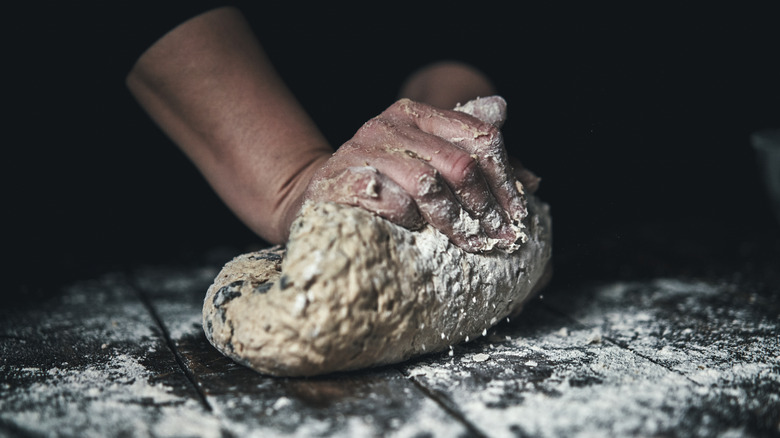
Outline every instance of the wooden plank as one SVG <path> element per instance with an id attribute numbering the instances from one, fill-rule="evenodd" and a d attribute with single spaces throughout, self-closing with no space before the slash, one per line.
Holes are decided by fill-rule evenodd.
<path id="1" fill-rule="evenodd" d="M 148 310 L 122 275 L 112 274 L 66 287 L 51 294 L 51 298 L 43 302 L 9 305 L 0 311 L 0 436 L 183 436 L 220 436 L 219 424 L 207 415 L 208 411 L 179 367 Z"/>
<path id="2" fill-rule="evenodd" d="M 696 397 L 679 413 L 687 422 L 716 431 L 729 429 L 758 436 L 780 432 L 780 315 L 780 288 L 759 286 L 755 283 L 669 279 L 658 279 L 645 282 L 619 282 L 591 289 L 568 300 L 555 301 L 552 306 L 572 316 L 581 326 L 596 329 L 610 342 L 625 348 L 686 378 Z"/>
<path id="3" fill-rule="evenodd" d="M 715 286 L 671 280 L 545 291 L 546 300 L 531 303 L 515 322 L 501 324 L 479 340 L 454 349 L 453 356 L 443 355 L 407 364 L 403 371 L 489 436 L 662 436 L 669 435 L 710 436 L 725 432 L 743 436 L 762 436 L 780 433 L 780 400 L 779 331 L 776 311 L 730 307 L 735 301 L 724 297 L 729 290 Z M 691 316 L 691 303 L 700 299 L 703 292 L 712 300 L 698 310 L 701 317 Z M 723 337 L 712 338 L 713 330 L 723 330 Z"/>
<path id="4" fill-rule="evenodd" d="M 168 330 L 186 368 L 190 372 L 215 415 L 228 432 L 237 436 L 446 436 L 474 435 L 467 425 L 455 418 L 392 367 L 313 378 L 277 378 L 261 375 L 224 357 L 208 344 L 200 325 L 202 302 L 206 289 L 218 272 L 211 268 L 147 269 L 138 272 L 138 283 Z"/>
<path id="5" fill-rule="evenodd" d="M 112 274 L 56 291 L 51 298 L 26 306 L 16 304 L 0 309 L 0 436 L 54 435 L 75 436 L 327 436 L 331 435 L 404 436 L 486 436 L 671 435 L 704 436 L 716 435 L 765 436 L 780 435 L 780 318 L 780 286 L 775 282 L 777 258 L 751 257 L 739 271 L 756 275 L 724 275 L 726 283 L 711 275 L 714 266 L 731 266 L 733 262 L 698 269 L 708 281 L 685 280 L 679 275 L 640 281 L 609 281 L 580 286 L 571 270 L 559 269 L 557 282 L 515 320 L 502 323 L 481 338 L 454 348 L 452 354 L 430 355 L 402 365 L 314 379 L 280 379 L 263 376 L 227 360 L 207 344 L 200 327 L 200 309 L 205 292 L 218 267 L 164 267 L 140 270 L 129 277 Z M 643 258 L 651 274 L 659 266 L 655 259 Z"/>

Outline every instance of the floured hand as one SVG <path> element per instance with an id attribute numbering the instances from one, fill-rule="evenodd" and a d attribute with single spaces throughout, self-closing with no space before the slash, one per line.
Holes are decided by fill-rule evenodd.
<path id="1" fill-rule="evenodd" d="M 528 213 L 521 193 L 524 181 L 518 181 L 508 160 L 500 128 L 506 116 L 506 102 L 499 95 L 473 100 L 452 110 L 445 110 L 403 98 L 362 126 L 353 138 L 346 143 L 316 172 L 304 195 L 304 201 L 331 201 L 361 207 L 404 227 L 416 229 L 427 223 L 438 229 L 455 244 L 470 252 L 482 252 L 497 248 L 509 251 L 516 250 L 524 237 L 521 222 Z M 527 182 L 534 183 L 532 174 L 519 172 L 517 176 L 530 175 Z"/>

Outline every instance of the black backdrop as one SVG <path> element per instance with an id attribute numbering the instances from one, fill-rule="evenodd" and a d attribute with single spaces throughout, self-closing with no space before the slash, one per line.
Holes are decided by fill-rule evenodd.
<path id="1" fill-rule="evenodd" d="M 780 126 L 780 69 L 777 62 L 780 31 L 768 8 L 703 8 L 679 2 L 674 8 L 525 6 L 507 9 L 488 2 L 454 5 L 379 3 L 359 7 L 242 5 L 264 46 L 287 83 L 334 145 L 345 142 L 363 122 L 390 105 L 404 76 L 428 62 L 449 58 L 468 62 L 489 74 L 509 103 L 509 119 L 504 129 L 509 150 L 543 178 L 540 195 L 553 206 L 556 252 L 586 244 L 586 236 L 650 222 L 672 227 L 680 220 L 722 225 L 725 231 L 774 229 L 776 225 L 759 179 L 748 135 L 755 130 Z M 4 210 L 8 277 L 28 286 L 61 281 L 133 264 L 165 262 L 198 255 L 221 245 L 240 250 L 264 244 L 233 217 L 187 160 L 138 107 L 124 87 L 124 76 L 141 49 L 184 13 L 172 6 L 140 7 L 56 3 L 11 8 L 5 18 L 6 135 L 4 143 Z"/>

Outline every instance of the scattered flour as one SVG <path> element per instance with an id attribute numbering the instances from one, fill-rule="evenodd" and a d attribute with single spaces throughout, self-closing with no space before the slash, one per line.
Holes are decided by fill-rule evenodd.
<path id="1" fill-rule="evenodd" d="M 490 437 L 536 436 L 541 437 L 572 436 L 662 436 L 681 432 L 693 436 L 750 436 L 744 421 L 741 426 L 723 422 L 734 421 L 735 411 L 744 416 L 765 411 L 764 418 L 780 408 L 779 321 L 752 316 L 744 309 L 729 309 L 725 312 L 707 301 L 732 292 L 730 286 L 662 279 L 645 283 L 617 283 L 598 288 L 585 304 L 572 304 L 578 311 L 562 309 L 563 313 L 575 315 L 578 324 L 568 326 L 564 334 L 561 329 L 518 335 L 511 326 L 498 327 L 496 337 L 504 340 L 491 347 L 485 339 L 469 345 L 490 353 L 491 362 L 502 364 L 500 369 L 473 361 L 430 360 L 408 365 L 405 373 L 423 386 L 445 397 L 471 423 Z M 681 302 L 689 312 L 666 312 L 663 306 Z M 502 330 L 513 335 L 503 337 Z"/>
<path id="2" fill-rule="evenodd" d="M 120 436 L 153 436 L 160 437 L 187 436 L 222 437 L 218 421 L 207 415 L 202 405 L 190 398 L 173 394 L 170 388 L 162 384 L 150 382 L 151 373 L 133 357 L 125 354 L 117 354 L 106 363 L 89 365 L 85 367 L 54 367 L 43 373 L 39 370 L 19 369 L 20 373 L 30 373 L 45 378 L 30 384 L 4 388 L 0 400 L 0 419 L 30 434 L 91 437 Z"/>
<path id="3" fill-rule="evenodd" d="M 482 353 L 478 353 L 473 356 L 473 360 L 476 362 L 483 362 L 487 361 L 490 357 L 488 354 Z"/>
<path id="4" fill-rule="evenodd" d="M 732 437 L 750 435 L 746 426 L 754 414 L 767 416 L 780 409 L 780 320 L 751 312 L 750 307 L 718 308 L 717 298 L 733 291 L 730 286 L 662 279 L 645 283 L 618 283 L 597 288 L 583 303 L 544 316 L 551 324 L 522 325 L 523 317 L 492 329 L 489 337 L 478 339 L 456 350 L 455 358 L 444 355 L 425 358 L 403 365 L 404 374 L 436 395 L 487 436 L 656 436 L 675 435 Z M 46 322 L 48 331 L 58 331 L 90 297 L 112 316 L 110 325 L 96 315 L 81 315 L 84 332 L 105 334 L 107 350 L 115 353 L 103 361 L 84 366 L 59 362 L 50 366 L 0 363 L 0 424 L 10 424 L 29 435 L 174 437 L 179 436 L 305 437 L 334 435 L 411 437 L 423 435 L 447 437 L 470 434 L 433 400 L 405 387 L 403 402 L 409 416 L 399 418 L 382 409 L 379 392 L 351 401 L 353 408 L 312 408 L 291 394 L 273 397 L 243 394 L 240 387 L 226 396 L 207 395 L 213 411 L 161 382 L 133 355 L 124 353 L 116 345 L 147 337 L 157 337 L 142 307 L 118 307 L 97 283 L 81 293 L 70 293 L 63 301 L 62 314 Z M 174 340 L 194 333 L 198 303 L 188 308 L 160 299 L 157 307 Z M 159 292 L 164 299 L 166 289 L 197 287 L 213 278 L 213 271 L 199 279 L 197 275 L 169 280 Z M 160 345 L 143 341 L 139 351 L 155 351 Z M 254 409 L 259 413 L 250 420 L 235 413 Z M 574 316 L 575 321 L 554 319 L 562 313 Z M 287 425 L 287 430 L 272 423 L 275 418 Z M 554 296 L 544 305 L 557 306 Z"/>

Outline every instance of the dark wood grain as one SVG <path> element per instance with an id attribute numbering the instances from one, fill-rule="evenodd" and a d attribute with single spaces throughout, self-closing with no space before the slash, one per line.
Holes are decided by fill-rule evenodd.
<path id="1" fill-rule="evenodd" d="M 112 274 L 50 292 L 48 301 L 3 308 L 0 316 L 0 435 L 39 436 L 114 436 L 171 435 L 175 432 L 194 435 L 199 430 L 218 430 L 218 425 L 206 417 L 207 410 L 177 363 L 154 319 L 124 275 Z"/>
<path id="2" fill-rule="evenodd" d="M 246 436 L 249 432 L 262 436 L 278 434 L 301 436 L 455 436 L 475 434 L 470 425 L 453 416 L 394 368 L 390 367 L 311 378 L 276 378 L 263 375 L 235 363 L 218 353 L 206 340 L 199 323 L 204 292 L 217 272 L 211 268 L 188 270 L 148 270 L 138 273 L 138 284 L 164 325 L 169 328 L 172 341 L 187 371 L 193 378 L 215 416 L 229 432 L 238 436 Z"/>
<path id="3" fill-rule="evenodd" d="M 555 279 L 539 298 L 528 304 L 520 317 L 500 323 L 480 337 L 444 353 L 424 356 L 395 366 L 304 379 L 274 378 L 256 373 L 222 356 L 207 342 L 201 328 L 201 310 L 204 293 L 221 266 L 216 262 L 134 268 L 126 273 L 112 273 L 41 294 L 41 300 L 12 303 L 0 311 L 0 436 L 202 436 L 207 437 L 280 436 L 485 436 L 489 437 L 622 436 L 780 436 L 780 283 L 778 279 L 780 256 L 776 234 L 746 238 L 702 239 L 692 227 L 657 235 L 654 228 L 636 228 L 634 232 L 595 240 L 584 251 L 558 255 Z M 698 233 L 712 233 L 704 226 Z"/>

